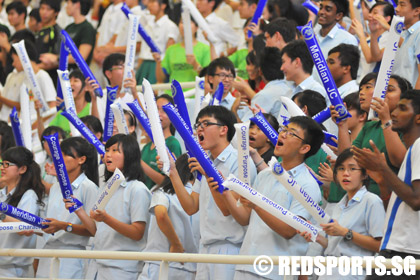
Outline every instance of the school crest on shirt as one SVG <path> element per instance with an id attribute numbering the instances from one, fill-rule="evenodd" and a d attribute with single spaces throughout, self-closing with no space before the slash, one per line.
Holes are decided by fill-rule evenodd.
<path id="1" fill-rule="evenodd" d="M 43 43 L 46 44 L 49 42 L 49 36 L 47 33 L 43 38 Z"/>

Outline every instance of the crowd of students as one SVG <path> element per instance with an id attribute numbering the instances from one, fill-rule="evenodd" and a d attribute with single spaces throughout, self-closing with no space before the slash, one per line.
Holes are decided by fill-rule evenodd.
<path id="1" fill-rule="evenodd" d="M 193 54 L 186 54 L 181 2 L 169 0 L 67 0 L 0 0 L 0 172 L 0 201 L 47 219 L 42 235 L 29 231 L 1 234 L 0 248 L 26 248 L 113 251 L 199 253 L 204 254 L 290 256 L 411 256 L 420 260 L 420 160 L 420 0 L 399 0 L 395 8 L 389 2 L 375 1 L 320 0 L 318 15 L 303 7 L 300 0 L 268 0 L 261 18 L 256 24 L 250 21 L 257 8 L 258 0 L 195 0 L 196 8 L 207 22 L 217 40 L 210 41 L 205 31 L 191 18 Z M 136 102 L 143 105 L 143 94 L 135 88 L 146 79 L 151 83 L 195 81 L 197 76 L 204 77 L 204 97 L 198 109 L 194 97 L 185 99 L 195 136 L 222 176 L 238 175 L 239 164 L 234 123 L 248 122 L 259 110 L 279 135 L 275 145 L 253 121 L 249 125 L 250 186 L 301 218 L 324 229 L 313 243 L 309 232 L 300 232 L 231 190 L 220 193 L 217 181 L 207 175 L 196 158 L 187 156 L 185 144 L 163 109 L 164 105 L 174 102 L 170 92 L 155 92 L 157 108 L 166 145 L 171 152 L 169 173 L 165 176 L 155 144 L 147 135 L 127 103 Z M 70 83 L 77 115 L 100 141 L 104 134 L 107 93 L 101 98 L 94 93 L 97 88 L 118 87 L 116 96 L 123 107 L 129 134 L 122 133 L 114 121 L 112 137 L 105 141 L 105 154 L 101 159 L 93 146 L 84 138 L 72 135 L 70 123 L 59 111 L 53 116 L 42 115 L 40 102 L 30 93 L 30 113 L 32 117 L 32 152 L 24 147 L 16 147 L 8 118 L 14 106 L 20 112 L 20 87 L 29 82 L 13 44 L 23 40 L 44 99 L 51 109 L 64 102 L 57 95 L 57 71 L 60 60 L 61 31 L 67 31 L 97 79 L 93 80 L 83 76 L 73 58 L 69 57 Z M 158 279 L 160 262 L 150 261 L 93 259 L 88 261 L 76 259 L 60 259 L 59 277 L 69 279 Z M 169 279 L 283 279 L 276 269 L 263 277 L 250 265 L 169 262 Z M 351 116 L 341 120 L 319 77 L 310 53 L 297 27 L 313 21 L 315 34 L 339 93 Z M 334 221 L 319 225 L 308 211 L 276 178 L 267 165 L 274 156 L 312 199 L 320 204 Z M 395 14 L 404 17 L 404 27 L 384 100 L 373 96 L 385 47 L 389 45 L 390 24 Z M 124 80 L 125 56 L 129 24 L 121 8 L 123 4 L 140 17 L 140 22 L 162 53 L 153 53 L 142 37 L 137 37 L 135 68 L 130 78 Z M 19 257 L 0 257 L 0 277 L 49 277 L 51 260 Z M 74 195 L 84 205 L 72 214 L 68 210 L 75 203 L 63 198 L 51 154 L 44 136 L 58 135 L 65 165 Z M 99 194 L 117 168 L 125 177 L 104 210 L 91 210 Z M 393 275 L 340 275 L 336 267 L 332 274 L 318 277 L 333 279 L 395 279 Z M 324 131 L 337 135 L 336 145 L 328 145 L 334 157 L 325 152 Z M 312 117 L 328 107 L 332 117 L 319 125 Z M 302 116 L 291 115 L 284 103 L 290 99 L 302 110 Z M 224 88 L 220 104 L 208 106 L 209 101 L 220 86 Z M 0 224 L 18 220 L 0 213 Z M 377 118 L 368 121 L 369 110 L 377 112 Z M 193 97 L 196 89 L 184 89 Z M 403 279 L 420 279 L 417 274 Z M 205 175 L 198 180 L 197 173 Z"/>

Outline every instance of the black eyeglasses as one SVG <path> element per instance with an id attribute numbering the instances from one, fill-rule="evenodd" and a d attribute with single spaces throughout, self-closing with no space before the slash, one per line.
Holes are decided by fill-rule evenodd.
<path id="1" fill-rule="evenodd" d="M 0 163 L 0 167 L 8 168 L 10 166 L 16 166 L 18 165 L 14 163 L 1 161 Z"/>
<path id="2" fill-rule="evenodd" d="M 200 122 L 198 122 L 194 124 L 194 129 L 197 130 L 200 126 L 203 129 L 207 127 L 213 125 L 222 126 L 224 125 L 220 123 L 216 123 L 205 120 L 206 121 Z"/>
<path id="3" fill-rule="evenodd" d="M 219 77 L 223 80 L 227 78 L 231 80 L 232 79 L 234 78 L 234 75 L 232 74 L 218 73 L 220 74 L 214 74 L 214 76 L 218 76 Z"/>
<path id="4" fill-rule="evenodd" d="M 297 133 L 292 132 L 287 126 L 280 126 L 278 132 L 279 134 L 284 133 L 286 137 L 291 137 L 291 136 L 295 137 L 299 139 L 305 143 L 306 142 L 305 139 L 304 139 L 296 134 Z"/>

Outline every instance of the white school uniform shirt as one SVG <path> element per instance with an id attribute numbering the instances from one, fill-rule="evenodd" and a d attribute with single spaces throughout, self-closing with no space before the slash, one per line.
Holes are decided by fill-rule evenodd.
<path id="1" fill-rule="evenodd" d="M 98 28 L 97 32 L 99 33 L 96 44 L 97 46 L 101 46 L 105 45 L 110 41 L 114 34 L 118 34 L 121 30 L 123 24 L 127 19 L 124 13 L 121 9 L 123 3 L 116 4 L 118 5 L 111 4 L 106 10 L 102 18 L 101 24 Z"/>
<path id="2" fill-rule="evenodd" d="M 3 90 L 1 94 L 4 97 L 16 102 L 20 102 L 20 87 L 24 82 L 29 90 L 30 88 L 29 83 L 25 75 L 24 71 L 18 72 L 14 69 L 8 76 Z M 56 93 L 53 81 L 47 72 L 41 69 L 35 75 L 36 78 L 45 102 L 47 103 L 56 100 Z M 12 108 L 7 106 L 3 104 L 0 111 L 0 120 L 8 121 Z M 31 116 L 36 114 L 34 104 L 31 100 L 30 104 L 30 108 Z M 36 98 L 36 96 L 33 97 Z"/>
<path id="3" fill-rule="evenodd" d="M 202 181 L 196 180 L 193 187 L 193 192 L 199 193 L 200 232 L 201 236 L 200 245 L 211 245 L 217 242 L 229 242 L 236 245 L 240 245 L 242 243 L 245 232 L 245 227 L 241 226 L 231 215 L 227 216 L 224 216 L 216 204 L 210 191 L 210 189 L 204 176 L 201 180 Z M 220 171 L 226 179 L 231 174 L 238 175 L 238 153 L 230 143 L 219 155 L 213 162 L 216 169 Z M 251 174 L 251 182 L 254 182 L 256 175 L 256 170 L 255 166 L 252 162 L 250 166 Z"/>
<path id="4" fill-rule="evenodd" d="M 392 191 L 386 214 L 386 218 L 384 228 L 384 235 L 381 246 L 381 250 L 386 249 L 411 254 L 420 254 L 420 237 L 419 233 L 420 223 L 420 211 L 413 210 L 408 204 L 403 201 L 398 206 L 397 199 L 397 195 Z M 398 174 L 398 176 L 403 182 L 406 172 L 407 161 L 411 160 L 411 182 L 418 180 L 420 180 L 420 138 L 418 138 L 412 146 L 411 156 L 409 160 L 407 152 Z"/>
<path id="5" fill-rule="evenodd" d="M 175 23 L 169 19 L 168 15 L 163 15 L 156 23 L 154 17 L 148 20 L 146 30 L 153 40 L 158 47 L 162 54 L 162 59 L 163 59 L 167 44 L 168 40 L 171 39 L 177 40 L 179 36 L 179 30 Z M 146 60 L 152 60 L 154 61 L 151 50 L 143 39 L 141 39 L 141 45 L 139 58 Z"/>
<path id="6" fill-rule="evenodd" d="M 323 85 L 316 81 L 313 77 L 314 76 L 310 76 L 307 78 L 294 88 L 292 96 L 293 96 L 297 93 L 301 92 L 305 90 L 311 90 L 315 91 L 319 93 L 325 98 L 327 105 L 330 104 L 330 101 Z"/>
<path id="7" fill-rule="evenodd" d="M 288 240 L 284 238 L 272 230 L 258 215 L 255 211 L 252 210 L 248 227 L 240 252 L 241 255 L 256 255 L 279 256 L 302 256 L 306 255 L 308 244 L 301 236 L 297 234 L 292 238 Z M 268 167 L 259 173 L 252 187 L 259 192 L 291 212 L 296 216 L 300 216 L 311 221 L 313 225 L 315 221 L 309 213 L 275 177 Z M 304 163 L 301 164 L 292 169 L 287 171 L 299 184 L 314 201 L 321 201 L 321 194 L 319 186 L 308 170 Z M 237 265 L 235 270 L 256 274 L 252 265 Z M 283 275 L 279 275 L 278 271 L 275 268 L 270 274 L 263 276 L 269 279 L 283 279 Z"/>
<path id="8" fill-rule="evenodd" d="M 374 71 L 378 72 L 381 61 L 377 62 L 367 63 L 366 59 L 360 46 L 359 44 L 359 49 L 361 56 L 358 72 L 358 76 L 357 81 L 361 82 L 360 81 L 365 75 Z M 379 36 L 378 41 L 379 48 L 380 50 L 385 48 L 388 41 L 389 35 L 389 31 L 385 31 L 384 33 Z M 369 38 L 368 41 L 369 47 L 371 44 L 371 38 Z"/>
<path id="9" fill-rule="evenodd" d="M 275 80 L 268 82 L 264 88 L 255 95 L 251 101 L 251 106 L 256 108 L 256 103 L 268 113 L 274 116 L 278 116 L 280 112 L 282 105 L 281 96 L 285 96 L 291 98 L 292 93 L 292 89 L 289 84 L 286 80 L 282 79 L 283 80 Z M 242 121 L 246 121 L 250 118 L 254 116 L 251 110 L 247 107 L 246 107 L 237 112 Z"/>
<path id="10" fill-rule="evenodd" d="M 45 218 L 52 218 L 73 224 L 81 225 L 82 223 L 76 214 L 70 212 L 66 209 L 59 183 L 57 182 L 51 187 L 48 199 L 48 204 Z M 88 214 L 97 199 L 98 195 L 98 187 L 91 181 L 87 177 L 84 173 L 81 173 L 71 185 L 74 196 L 83 203 L 83 207 Z M 62 230 L 55 233 L 54 235 L 44 234 L 46 241 L 46 245 L 49 246 L 59 247 L 74 246 L 85 247 L 88 243 L 90 237 L 73 234 Z"/>
<path id="11" fill-rule="evenodd" d="M 352 80 L 344 84 L 338 88 L 338 91 L 342 99 L 348 95 L 352 93 L 360 91 L 359 90 L 359 86 L 356 80 Z"/>
<path id="12" fill-rule="evenodd" d="M 377 195 L 367 191 L 364 185 L 354 196 L 349 202 L 347 193 L 335 206 L 331 218 L 335 220 L 342 226 L 360 234 L 370 236 L 374 238 L 382 237 L 382 230 L 385 218 L 385 212 L 382 200 Z M 328 246 L 323 255 L 340 257 L 343 256 L 374 256 L 375 252 L 367 250 L 357 245 L 350 241 L 346 241 L 343 236 L 328 236 Z M 320 280 L 331 279 L 362 280 L 366 277 L 364 269 L 362 275 L 340 275 L 338 268 L 332 268 L 332 275 L 318 277 Z"/>
<path id="13" fill-rule="evenodd" d="M 19 95 L 21 85 L 25 80 L 25 76 L 24 71 L 18 72 L 15 69 L 7 76 L 4 88 L 1 93 L 2 96 L 13 101 L 18 102 L 20 101 L 20 93 Z M 2 120 L 8 122 L 9 120 L 9 116 L 12 111 L 12 108 L 7 106 L 3 104 L 0 111 L 0 120 Z"/>
<path id="14" fill-rule="evenodd" d="M 21 236 L 16 233 L 11 233 L 7 234 L 2 234 L 0 241 L 0 249 L 35 249 L 36 245 L 36 235 L 31 236 L 29 237 L 25 236 Z M 39 215 L 40 206 L 38 203 L 38 198 L 35 192 L 31 189 L 25 192 L 18 203 L 17 208 L 18 208 L 35 215 Z M 26 257 L 14 257 L 0 256 L 0 266 L 7 266 L 13 264 L 16 266 L 27 266 L 32 264 L 34 258 Z M 3 188 L 0 192 L 0 202 L 4 202 L 8 199 L 8 195 L 6 195 L 6 188 Z M 15 189 L 9 193 L 10 196 L 14 193 Z"/>
<path id="15" fill-rule="evenodd" d="M 198 248 L 195 242 L 191 242 L 194 240 L 193 221 L 194 223 L 193 216 L 189 216 L 183 209 L 176 195 L 177 194 L 170 194 L 164 193 L 161 189 L 153 192 L 149 210 L 151 215 L 149 230 L 149 236 L 145 250 L 145 252 L 161 252 L 165 253 L 169 252 L 170 247 L 170 243 L 166 236 L 162 232 L 158 226 L 154 212 L 154 208 L 159 205 L 164 206 L 167 210 L 168 214 L 176 233 L 186 253 L 198 253 Z M 169 265 L 172 268 L 176 268 L 192 272 L 196 272 L 196 263 L 186 263 L 182 264 L 178 262 L 170 262 Z M 192 192 L 192 187 L 191 183 L 187 183 L 185 187 L 189 194 Z M 150 261 L 150 263 L 160 264 L 160 261 Z M 147 273 L 145 270 L 143 273 Z"/>
<path id="16" fill-rule="evenodd" d="M 139 252 L 143 251 L 146 245 L 149 221 L 150 215 L 148 211 L 151 199 L 151 193 L 143 183 L 136 180 L 124 181 L 118 188 L 105 208 L 105 210 L 109 215 L 122 222 L 127 224 L 131 224 L 135 222 L 142 222 L 146 223 L 146 228 L 142 239 L 138 241 L 129 238 L 122 235 L 106 224 L 102 222 L 97 223 L 97 231 L 93 241 L 95 250 L 101 251 L 105 250 L 114 251 L 132 251 Z M 112 268 L 113 267 L 120 269 L 124 271 L 137 272 L 141 271 L 141 265 L 140 261 L 112 260 L 97 259 L 96 263 L 103 266 Z"/>
<path id="17" fill-rule="evenodd" d="M 237 34 L 229 24 L 229 23 L 220 18 L 213 12 L 205 18 L 210 28 L 213 32 L 215 36 L 218 40 L 214 45 L 217 56 L 222 53 L 227 54 L 226 52 L 228 48 L 227 45 L 228 44 L 233 47 L 237 47 L 239 43 L 239 37 Z M 205 38 L 203 34 L 203 30 L 200 28 L 198 28 L 197 33 L 197 40 L 208 45 L 210 44 Z"/>
<path id="18" fill-rule="evenodd" d="M 122 26 L 120 32 L 116 33 L 117 37 L 116 36 L 115 46 L 126 46 L 127 42 L 127 37 L 129 30 L 129 20 L 127 17 L 124 22 L 125 23 L 121 23 Z M 140 6 L 136 6 L 129 10 L 135 15 L 140 15 L 140 23 L 143 25 L 142 21 L 145 16 L 146 18 L 146 13 L 142 10 Z M 137 31 L 136 41 L 138 42 L 142 39 L 141 38 Z"/>
<path id="19" fill-rule="evenodd" d="M 416 84 L 419 74 L 418 68 L 418 64 L 420 64 L 420 21 L 418 21 L 409 28 L 403 32 L 401 36 L 404 40 L 396 54 L 395 58 L 395 62 L 392 74 L 395 74 L 405 78 L 409 81 L 414 88 Z"/>

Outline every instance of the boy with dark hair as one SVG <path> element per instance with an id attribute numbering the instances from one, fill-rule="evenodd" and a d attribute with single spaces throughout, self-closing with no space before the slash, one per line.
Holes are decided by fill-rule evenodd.
<path id="1" fill-rule="evenodd" d="M 33 32 L 35 34 L 39 32 L 42 28 L 42 24 L 41 19 L 39 12 L 39 8 L 34 8 L 36 9 L 31 9 L 33 10 L 29 13 L 29 17 L 28 26 L 29 30 Z"/>
<path id="2" fill-rule="evenodd" d="M 292 97 L 292 90 L 284 79 L 283 73 L 280 69 L 282 65 L 281 57 L 282 58 L 280 50 L 275 47 L 266 47 L 260 58 L 260 68 L 262 72 L 263 80 L 266 84 L 264 88 L 251 98 L 251 107 L 256 108 L 257 105 L 273 116 L 278 117 L 282 104 L 280 96 Z M 237 113 L 242 121 L 246 121 L 253 116 L 253 112 L 249 108 L 245 108 Z"/>
<path id="3" fill-rule="evenodd" d="M 400 0 L 396 9 L 396 15 L 404 17 L 404 30 L 401 36 L 404 40 L 396 54 L 395 63 L 393 70 L 393 74 L 399 75 L 407 79 L 412 84 L 415 89 L 420 89 L 420 80 L 419 76 L 420 62 L 420 0 Z"/>
<path id="4" fill-rule="evenodd" d="M 25 22 L 27 14 L 27 9 L 25 5 L 20 1 L 15 1 L 6 6 L 6 11 L 8 15 L 8 20 L 10 24 L 15 30 L 15 32 L 22 30 L 26 28 Z"/>
<path id="5" fill-rule="evenodd" d="M 296 39 L 297 33 L 295 24 L 291 21 L 285 18 L 277 18 L 269 23 L 266 27 L 265 30 L 266 47 L 277 47 L 280 51 L 284 48 L 286 44 Z"/>
<path id="6" fill-rule="evenodd" d="M 92 58 L 93 49 L 95 42 L 95 35 L 96 33 L 92 25 L 86 20 L 86 16 L 90 9 L 91 5 L 91 0 L 69 0 L 67 2 L 66 11 L 67 15 L 73 17 L 74 22 L 68 25 L 65 29 L 79 50 L 80 53 L 84 60 L 89 64 Z M 56 53 L 44 53 L 41 58 L 43 64 L 48 70 L 58 66 L 59 58 L 59 51 Z M 77 67 L 71 54 L 69 57 L 69 68 L 73 69 Z"/>
<path id="7" fill-rule="evenodd" d="M 297 256 L 305 255 L 308 247 L 296 233 L 295 229 L 245 199 L 241 198 L 242 205 L 238 206 L 236 202 L 239 197 L 236 193 L 228 190 L 223 193 L 223 201 L 231 214 L 239 224 L 248 227 L 240 253 L 242 255 Z M 291 117 L 287 126 L 280 126 L 278 141 L 274 151 L 274 155 L 282 158 L 282 166 L 298 183 L 313 200 L 317 202 L 321 201 L 321 193 L 318 185 L 303 161 L 317 152 L 322 144 L 324 136 L 320 125 L 310 118 L 303 116 Z M 310 214 L 287 190 L 275 177 L 270 168 L 266 168 L 259 173 L 256 180 L 251 186 L 259 192 L 296 215 L 308 220 L 314 221 Z M 235 279 L 261 279 L 250 265 L 236 265 Z M 279 279 L 278 271 L 274 269 L 271 273 L 263 276 L 268 279 Z"/>
<path id="8" fill-rule="evenodd" d="M 246 229 L 236 222 L 222 201 L 222 194 L 213 188 L 210 188 L 205 178 L 200 181 L 196 180 L 194 184 L 192 193 L 189 194 L 179 179 L 179 175 L 176 170 L 171 168 L 169 176 L 172 182 L 179 181 L 173 184 L 176 193 L 183 208 L 187 214 L 192 215 L 200 210 L 200 254 L 221 254 L 238 255 L 239 251 Z M 226 177 L 232 173 L 237 175 L 238 165 L 238 159 L 237 152 L 230 143 L 235 132 L 234 127 L 236 119 L 232 112 L 222 106 L 209 106 L 204 108 L 199 112 L 194 127 L 197 133 L 198 140 L 203 149 L 209 152 L 211 158 L 216 168 Z M 234 274 L 235 265 L 215 264 L 198 263 L 197 268 L 197 279 L 232 279 Z M 201 168 L 195 158 L 190 158 L 190 165 L 192 172 Z M 251 182 L 255 180 L 256 171 L 255 167 L 251 162 Z M 202 169 L 200 173 L 205 174 Z"/>
<path id="9" fill-rule="evenodd" d="M 293 91 L 293 95 L 294 94 L 301 92 L 305 90 L 311 90 L 319 92 L 324 97 L 326 102 L 329 103 L 329 99 L 323 86 L 320 84 L 311 76 L 314 64 L 306 44 L 303 40 L 297 40 L 291 42 L 284 47 L 282 51 L 282 64 L 281 69 L 285 75 L 285 79 L 294 83 L 295 87 Z"/>
<path id="10" fill-rule="evenodd" d="M 103 67 L 102 72 L 110 86 L 111 87 L 119 86 L 116 94 L 116 98 L 121 98 L 121 104 L 125 110 L 132 111 L 126 104 L 132 102 L 138 98 L 136 87 L 136 81 L 134 76 L 123 81 L 124 75 L 124 69 L 125 55 L 118 53 L 113 53 L 106 57 L 103 63 Z M 92 109 L 96 100 L 97 104 L 97 113 L 93 109 L 92 114 L 100 120 L 104 127 L 105 109 L 106 111 L 107 94 L 105 91 L 102 98 L 98 98 L 95 94 L 92 99 Z M 123 85 L 127 87 L 131 88 L 131 93 L 121 92 L 122 87 Z"/>
<path id="11" fill-rule="evenodd" d="M 24 72 L 22 64 L 13 46 L 10 51 L 13 61 L 13 67 L 17 70 L 11 72 L 8 76 L 3 90 L 0 96 L 0 120 L 8 121 L 12 108 L 15 107 L 19 112 L 20 108 L 20 88 L 23 83 L 27 83 L 27 79 Z M 28 40 L 24 41 L 27 53 L 41 91 L 44 100 L 48 105 L 50 109 L 56 106 L 56 93 L 54 85 L 48 74 L 37 66 L 38 56 L 35 45 Z M 31 116 L 36 114 L 32 101 L 31 104 Z M 28 83 L 26 88 L 30 88 Z"/>
<path id="12" fill-rule="evenodd" d="M 231 93 L 232 87 L 233 82 L 236 76 L 234 64 L 227 58 L 223 56 L 212 61 L 209 65 L 207 69 L 207 74 L 209 83 L 212 89 L 213 95 L 221 81 L 224 87 L 224 91 L 220 105 L 225 107 L 230 111 L 235 100 Z"/>
<path id="13" fill-rule="evenodd" d="M 239 3 L 238 9 L 239 13 L 241 19 L 247 19 L 252 18 L 256 10 L 258 2 L 258 0 L 240 0 Z"/>
<path id="14" fill-rule="evenodd" d="M 301 92 L 299 92 L 292 97 L 292 99 L 302 110 L 305 114 L 307 116 L 312 117 L 327 107 L 327 105 L 325 99 L 319 92 L 311 90 L 305 90 Z"/>
<path id="15" fill-rule="evenodd" d="M 318 15 L 318 25 L 315 26 L 314 30 L 324 57 L 327 57 L 328 52 L 334 47 L 342 43 L 350 44 L 358 46 L 357 39 L 351 34 L 345 30 L 339 27 L 339 22 L 348 14 L 349 8 L 349 4 L 347 0 L 326 0 L 320 2 L 320 7 Z"/>
<path id="16" fill-rule="evenodd" d="M 370 177 L 378 183 L 382 192 L 390 193 L 389 203 L 387 208 L 384 232 L 384 237 L 381 244 L 379 255 L 390 259 L 395 256 L 399 256 L 403 258 L 410 256 L 420 260 L 420 236 L 418 233 L 420 217 L 420 172 L 420 90 L 410 90 L 401 94 L 397 108 L 391 113 L 392 123 L 391 129 L 401 135 L 403 141 L 408 148 L 406 155 L 397 176 L 388 166 L 384 156 L 378 149 L 372 140 L 370 141 L 373 151 L 366 148 L 362 149 L 353 147 L 354 156 L 356 160 L 362 168 L 366 168 Z M 401 276 L 405 279 L 418 279 L 419 270 L 414 275 L 392 276 L 388 273 L 384 276 L 375 275 L 367 276 L 368 280 L 379 279 L 396 279 Z"/>
<path id="17" fill-rule="evenodd" d="M 36 34 L 36 39 L 35 43 L 39 54 L 41 63 L 39 65 L 40 67 L 48 72 L 55 84 L 57 83 L 57 71 L 58 67 L 56 66 L 46 64 L 42 63 L 44 54 L 53 54 L 58 56 L 60 51 L 61 37 L 61 29 L 56 22 L 57 16 L 60 10 L 60 2 L 55 0 L 42 0 L 40 4 L 39 12 L 41 20 L 42 26 L 42 30 Z"/>
<path id="18" fill-rule="evenodd" d="M 219 0 L 199 0 L 196 4 L 198 10 L 206 21 L 208 22 L 210 28 L 213 32 L 216 38 L 217 38 L 217 42 L 212 42 L 214 46 L 217 57 L 223 53 L 225 56 L 231 54 L 235 52 L 239 44 L 239 36 L 230 25 L 230 24 L 221 18 L 216 15 L 214 11 L 219 5 L 223 1 Z M 203 35 L 203 31 L 200 27 L 197 32 L 197 40 L 205 44 L 209 44 Z"/>
<path id="19" fill-rule="evenodd" d="M 358 68 L 359 68 L 360 54 L 359 50 L 356 46 L 348 44 L 341 44 L 331 49 L 328 53 L 327 64 L 330 70 L 332 76 L 335 82 L 339 92 L 342 98 L 351 93 L 359 90 L 359 87 L 356 81 Z"/>

